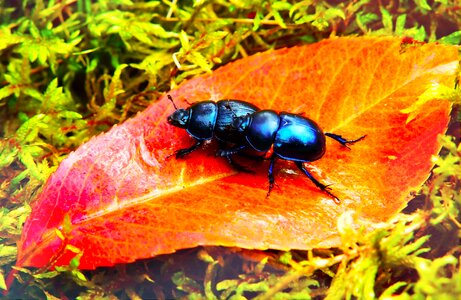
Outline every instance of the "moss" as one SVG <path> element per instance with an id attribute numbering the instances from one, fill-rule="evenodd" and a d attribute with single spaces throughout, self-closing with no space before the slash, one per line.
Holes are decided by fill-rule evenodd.
<path id="1" fill-rule="evenodd" d="M 69 153 L 87 140 L 132 116 L 185 79 L 208 72 L 234 59 L 264 50 L 314 42 L 330 36 L 349 35 L 391 35 L 408 36 L 418 41 L 437 41 L 441 43 L 459 44 L 461 40 L 461 11 L 455 1 L 299 1 L 138 1 L 124 0 L 30 1 L 2 1 L 0 9 L 0 204 L 0 289 L 6 289 L 5 277 L 14 269 L 16 247 L 24 220 L 30 212 L 29 206 L 49 176 Z M 153 295 L 159 298 L 306 298 L 350 299 L 355 298 L 461 298 L 460 248 L 460 175 L 459 116 L 454 116 L 454 137 L 440 137 L 445 149 L 442 156 L 433 157 L 435 165 L 432 177 L 420 192 L 421 203 L 412 214 L 402 214 L 376 231 L 366 234 L 352 227 L 355 216 L 345 215 L 339 224 L 345 238 L 341 248 L 308 252 L 252 252 L 215 247 L 199 248 L 128 265 L 85 272 L 78 271 L 78 248 L 70 266 L 52 271 L 20 269 L 13 273 L 15 280 L 10 289 L 9 297 L 58 298 L 145 298 Z M 428 95 L 444 93 L 459 105 L 459 93 L 442 88 L 428 90 Z"/>

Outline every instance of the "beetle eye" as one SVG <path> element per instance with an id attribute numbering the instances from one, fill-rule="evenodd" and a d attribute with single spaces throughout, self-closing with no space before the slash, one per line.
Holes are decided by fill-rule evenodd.
<path id="1" fill-rule="evenodd" d="M 176 126 L 182 128 L 186 128 L 189 121 L 189 113 L 187 110 L 183 109 L 178 109 L 170 115 L 167 119 L 168 123 L 169 123 L 174 126 Z"/>

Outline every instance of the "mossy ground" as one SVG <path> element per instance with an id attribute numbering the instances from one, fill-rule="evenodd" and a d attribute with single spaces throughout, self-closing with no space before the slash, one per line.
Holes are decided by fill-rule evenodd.
<path id="1" fill-rule="evenodd" d="M 134 1 L 128 0 L 0 1 L 0 285 L 8 298 L 164 298 L 301 299 L 316 298 L 341 299 L 346 298 L 461 299 L 460 236 L 461 187 L 459 88 L 449 95 L 455 107 L 447 136 L 440 137 L 444 147 L 441 155 L 433 158 L 436 166 L 430 179 L 405 211 L 380 229 L 366 235 L 352 228 L 354 215 L 344 215 L 339 222 L 344 241 L 340 248 L 305 252 L 253 251 L 215 247 L 196 248 L 127 265 L 82 272 L 78 270 L 78 258 L 70 266 L 52 271 L 29 269 L 20 269 L 7 293 L 5 279 L 15 265 L 16 246 L 25 219 L 30 212 L 30 206 L 48 177 L 68 154 L 90 138 L 129 118 L 185 79 L 208 72 L 232 60 L 264 50 L 314 42 L 332 36 L 355 35 L 386 35 L 407 36 L 419 41 L 461 44 L 461 9 L 455 0 L 381 1 L 366 0 L 356 1 Z"/>

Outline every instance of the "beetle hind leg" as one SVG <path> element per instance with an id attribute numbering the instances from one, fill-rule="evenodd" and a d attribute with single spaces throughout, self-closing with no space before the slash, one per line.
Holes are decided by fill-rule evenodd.
<path id="1" fill-rule="evenodd" d="M 349 144 L 353 144 L 365 138 L 367 136 L 365 135 L 353 140 L 349 140 L 345 138 L 340 135 L 335 134 L 331 133 L 325 133 L 325 136 L 327 136 L 337 141 L 338 142 L 342 145 L 350 149 L 348 145 Z"/>
<path id="2" fill-rule="evenodd" d="M 339 204 L 340 203 L 340 199 L 329 191 L 330 189 L 328 186 L 328 185 L 323 184 L 316 179 L 305 167 L 304 168 L 303 162 L 296 161 L 298 162 L 295 162 L 296 166 L 322 191 L 327 194 L 334 199 L 335 203 Z"/>

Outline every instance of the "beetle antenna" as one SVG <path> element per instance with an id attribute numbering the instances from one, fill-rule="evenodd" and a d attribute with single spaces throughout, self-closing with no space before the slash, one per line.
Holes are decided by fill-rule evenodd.
<path id="1" fill-rule="evenodd" d="M 168 94 L 167 96 L 168 98 L 172 103 L 175 109 L 178 110 L 178 109 L 173 100 L 171 96 L 171 95 Z"/>

